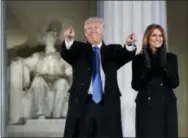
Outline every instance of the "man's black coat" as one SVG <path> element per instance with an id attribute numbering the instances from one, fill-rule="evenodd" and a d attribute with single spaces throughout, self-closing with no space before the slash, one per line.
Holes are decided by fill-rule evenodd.
<path id="1" fill-rule="evenodd" d="M 66 50 L 65 42 L 62 43 L 61 55 L 63 58 L 65 60 L 72 65 L 73 69 L 73 83 L 69 91 L 70 92 L 69 105 L 68 113 L 64 133 L 64 137 L 72 137 L 76 136 L 76 132 L 78 124 L 79 119 L 82 114 L 84 114 L 84 107 L 88 93 L 89 88 L 92 77 L 93 70 L 92 65 L 93 54 L 92 45 L 88 43 L 78 42 L 79 41 L 74 41 L 70 49 Z M 120 102 L 120 98 L 121 94 L 118 86 L 117 77 L 117 70 L 121 67 L 126 63 L 134 58 L 136 49 L 130 52 L 120 45 L 116 44 L 106 45 L 103 42 L 101 49 L 101 60 L 102 66 L 105 76 L 104 100 L 105 112 L 105 123 L 106 121 L 105 127 L 106 133 L 105 131 L 106 136 L 115 137 L 122 137 L 121 118 Z"/>

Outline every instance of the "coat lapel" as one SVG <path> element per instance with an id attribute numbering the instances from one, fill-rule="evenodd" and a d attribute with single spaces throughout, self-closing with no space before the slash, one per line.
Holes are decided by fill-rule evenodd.
<path id="1" fill-rule="evenodd" d="M 105 74 L 104 65 L 105 67 L 105 49 L 106 47 L 103 41 L 101 48 L 101 60 L 102 68 Z"/>
<path id="2" fill-rule="evenodd" d="M 87 42 L 88 48 L 87 55 L 89 63 L 91 66 L 93 70 L 93 62 L 94 64 L 93 59 L 94 55 L 93 51 L 92 46 L 91 44 Z"/>

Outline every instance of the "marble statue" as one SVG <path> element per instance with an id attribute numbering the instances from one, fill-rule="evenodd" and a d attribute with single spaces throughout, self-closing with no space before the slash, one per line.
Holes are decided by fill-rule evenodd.
<path id="1" fill-rule="evenodd" d="M 9 81 L 9 94 L 10 98 L 9 102 L 10 106 L 9 115 L 10 113 L 9 119 L 12 124 L 20 123 L 27 118 L 35 118 L 39 119 L 52 118 L 57 118 L 66 117 L 68 105 L 68 100 L 69 96 L 68 91 L 72 83 L 72 67 L 65 61 L 61 57 L 59 52 L 57 52 L 55 48 L 55 44 L 57 39 L 56 32 L 52 31 L 47 31 L 43 39 L 45 44 L 45 51 L 32 54 L 32 56 L 25 58 L 20 58 L 18 57 L 14 59 L 9 67 L 10 72 Z"/>

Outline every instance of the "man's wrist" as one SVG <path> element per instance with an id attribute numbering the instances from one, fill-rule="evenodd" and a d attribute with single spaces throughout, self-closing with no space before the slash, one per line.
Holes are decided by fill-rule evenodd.
<path id="1" fill-rule="evenodd" d="M 125 46 L 128 51 L 133 51 L 137 48 L 136 47 L 133 43 L 132 45 L 127 45 L 127 43 Z"/>
<path id="2" fill-rule="evenodd" d="M 72 45 L 74 41 L 74 39 L 71 40 L 66 38 L 65 41 L 66 48 L 69 49 Z"/>

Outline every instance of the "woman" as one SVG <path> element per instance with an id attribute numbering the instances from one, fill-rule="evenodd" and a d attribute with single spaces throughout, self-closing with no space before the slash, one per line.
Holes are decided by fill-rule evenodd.
<path id="1" fill-rule="evenodd" d="M 136 100 L 136 137 L 151 137 L 149 138 L 156 137 L 178 137 L 177 116 L 176 96 L 173 91 L 179 84 L 178 67 L 177 56 L 174 54 L 166 52 L 166 38 L 164 33 L 164 29 L 160 25 L 154 24 L 148 26 L 145 32 L 143 40 L 143 48 L 141 53 L 136 56 L 133 60 L 132 65 L 132 88 L 138 92 Z"/>

